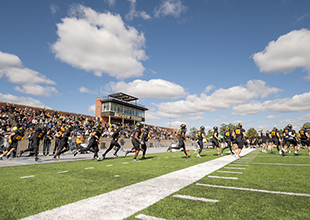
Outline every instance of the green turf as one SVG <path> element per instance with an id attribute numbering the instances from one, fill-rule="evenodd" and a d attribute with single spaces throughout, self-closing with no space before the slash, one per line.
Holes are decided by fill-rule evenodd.
<path id="1" fill-rule="evenodd" d="M 166 219 L 310 219 L 310 212 L 309 207 L 310 201 L 310 197 L 293 196 L 287 195 L 271 194 L 259 192 L 255 192 L 199 186 L 194 183 L 189 186 L 184 188 L 170 196 L 128 218 L 129 219 L 136 219 L 133 217 L 140 213 Z M 214 176 L 239 177 L 237 180 L 226 180 L 205 177 L 196 182 L 206 184 L 268 190 L 310 194 L 309 184 L 310 180 L 310 166 L 290 166 L 255 164 L 256 163 L 291 164 L 306 164 L 310 165 L 310 157 L 307 150 L 301 150 L 299 157 L 288 153 L 284 158 L 277 153 L 263 153 L 257 150 L 225 167 L 234 167 L 247 168 L 240 170 L 227 169 L 223 168 L 219 170 L 224 171 L 242 172 L 244 174 L 234 174 L 214 172 L 209 175 Z M 209 203 L 172 197 L 175 194 L 188 195 L 190 196 L 220 200 L 216 203 Z M 238 165 L 249 165 L 247 166 L 236 166 Z"/>
<path id="2" fill-rule="evenodd" d="M 117 189 L 139 182 L 181 169 L 217 158 L 215 150 L 204 151 L 201 158 L 193 157 L 189 159 L 185 158 L 184 153 L 180 152 L 155 154 L 147 155 L 148 160 L 144 160 L 140 162 L 131 162 L 132 156 L 106 159 L 100 162 L 88 160 L 69 162 L 58 162 L 46 164 L 40 164 L 0 168 L 1 177 L 0 182 L 1 190 L 0 215 L 0 219 L 17 219 L 25 217 L 61 206 L 67 204 L 111 191 Z M 20 179 L 20 177 L 34 175 L 34 178 Z M 66 173 L 57 174 L 59 171 L 69 171 Z M 94 167 L 94 169 L 84 170 L 89 167 Z M 113 177 L 118 174 L 120 177 Z M 106 166 L 112 164 L 114 166 Z"/>

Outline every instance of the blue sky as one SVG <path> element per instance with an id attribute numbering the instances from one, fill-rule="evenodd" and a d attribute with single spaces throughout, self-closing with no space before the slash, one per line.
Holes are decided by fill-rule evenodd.
<path id="1" fill-rule="evenodd" d="M 179 127 L 179 123 L 186 123 L 190 127 L 203 125 L 207 128 L 224 123 L 242 123 L 245 128 L 270 129 L 274 126 L 281 128 L 290 122 L 296 130 L 304 123 L 310 120 L 310 94 L 309 90 L 310 68 L 310 2 L 306 0 L 249 1 L 245 0 L 160 0 L 156 1 L 138 0 L 47 1 L 20 1 L 12 0 L 0 2 L 0 101 L 18 103 L 92 115 L 96 97 L 117 92 L 123 92 L 139 97 L 141 103 L 150 109 L 146 115 L 146 123 L 164 126 Z"/>

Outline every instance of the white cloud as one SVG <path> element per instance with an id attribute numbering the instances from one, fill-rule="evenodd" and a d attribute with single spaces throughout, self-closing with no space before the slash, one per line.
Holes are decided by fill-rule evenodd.
<path id="1" fill-rule="evenodd" d="M 111 82 L 110 84 L 110 88 L 115 92 L 122 92 L 130 94 L 136 96 L 140 98 L 144 98 L 165 99 L 171 99 L 183 97 L 187 94 L 186 93 L 183 87 L 177 84 L 161 79 L 152 79 L 148 81 L 140 80 L 135 80 L 131 82 L 127 83 L 126 83 L 122 81 L 115 83 L 116 82 Z"/>
<path id="2" fill-rule="evenodd" d="M 276 115 L 270 115 L 265 118 L 268 120 L 273 120 L 277 119 L 282 118 L 282 116 Z"/>
<path id="3" fill-rule="evenodd" d="M 55 87 L 48 87 L 50 86 L 44 87 L 37 84 L 44 84 L 55 85 L 56 83 L 45 76 L 35 71 L 28 68 L 24 67 L 19 57 L 15 55 L 7 53 L 0 52 L 0 78 L 6 76 L 9 82 L 22 85 L 21 89 L 18 85 L 14 89 L 20 92 L 37 96 L 45 96 L 43 97 L 49 96 L 53 93 L 58 93 Z"/>
<path id="4" fill-rule="evenodd" d="M 148 59 L 143 49 L 145 46 L 145 38 L 142 32 L 140 33 L 133 27 L 125 25 L 120 15 L 108 12 L 104 13 L 97 12 L 90 8 L 81 5 L 77 5 L 71 8 L 69 17 L 63 18 L 61 23 L 57 23 L 57 32 L 58 38 L 56 42 L 50 46 L 55 54 L 56 58 L 76 68 L 92 72 L 97 76 L 102 76 L 102 73 L 106 73 L 111 76 L 120 79 L 142 76 L 145 69 L 140 61 Z"/>
<path id="5" fill-rule="evenodd" d="M 189 116 L 200 115 L 204 112 L 213 112 L 218 109 L 229 109 L 232 105 L 236 105 L 245 103 L 251 99 L 259 97 L 264 98 L 269 95 L 278 93 L 280 89 L 272 87 L 267 86 L 265 82 L 260 80 L 249 80 L 246 86 L 236 86 L 226 89 L 221 89 L 223 88 L 217 90 L 209 96 L 204 93 L 201 93 L 200 96 L 194 95 L 188 95 L 185 100 L 182 100 L 174 102 L 169 102 L 157 104 L 159 110 L 158 115 L 164 117 L 168 117 L 177 118 L 181 116 Z"/>
<path id="6" fill-rule="evenodd" d="M 261 72 L 270 73 L 288 73 L 292 71 L 297 68 L 302 68 L 310 72 L 310 30 L 304 29 L 291 31 L 287 34 L 280 36 L 276 41 L 272 41 L 265 47 L 264 51 L 253 54 L 252 57 L 254 61 L 259 68 Z"/>
<path id="7" fill-rule="evenodd" d="M 207 93 L 216 87 L 212 86 L 214 85 L 210 85 L 206 87 L 204 91 L 206 93 Z"/>
<path id="8" fill-rule="evenodd" d="M 192 126 L 184 122 L 179 121 L 175 121 L 173 122 L 168 122 L 164 124 L 165 127 L 179 129 L 181 124 L 185 124 L 187 127 L 187 129 Z"/>
<path id="9" fill-rule="evenodd" d="M 167 16 L 169 15 L 177 18 L 178 17 L 184 12 L 187 10 L 187 7 L 183 5 L 182 4 L 181 0 L 163 0 L 162 4 L 158 7 L 160 8 L 155 8 L 154 12 L 154 16 L 158 18 L 159 17 L 163 16 Z"/>
<path id="10" fill-rule="evenodd" d="M 4 94 L 0 93 L 0 101 L 3 102 L 13 103 L 18 104 L 30 106 L 43 108 L 52 109 L 48 106 L 47 106 L 38 100 L 32 99 L 34 98 L 26 97 L 19 97 L 14 95 L 8 94 Z"/>
<path id="11" fill-rule="evenodd" d="M 159 121 L 162 119 L 153 111 L 156 109 L 150 109 L 150 110 L 145 112 L 145 119 L 148 123 L 150 121 L 152 122 Z"/>
<path id="12" fill-rule="evenodd" d="M 58 10 L 59 12 L 59 7 L 57 5 L 51 4 L 50 7 L 50 11 L 51 9 L 52 14 L 56 14 L 57 12 Z"/>
<path id="13" fill-rule="evenodd" d="M 244 115 L 256 114 L 267 111 L 272 111 L 285 113 L 292 112 L 301 112 L 310 111 L 310 92 L 306 93 L 302 94 L 296 95 L 290 98 L 285 98 L 272 100 L 268 100 L 262 103 L 256 102 L 240 105 L 233 107 L 234 112 L 231 114 Z"/>
<path id="14" fill-rule="evenodd" d="M 93 94 L 97 93 L 87 88 L 82 86 L 82 87 L 79 88 L 79 92 L 84 93 Z"/>
<path id="15" fill-rule="evenodd" d="M 150 15 L 149 15 L 144 11 L 139 12 L 135 10 L 137 9 L 135 8 L 136 4 L 136 0 L 128 0 L 130 3 L 130 10 L 126 16 L 125 16 L 127 20 L 133 20 L 134 18 L 138 18 L 140 17 L 145 20 L 151 19 Z"/>
<path id="16" fill-rule="evenodd" d="M 51 96 L 52 93 L 58 94 L 58 90 L 57 92 L 56 88 L 47 86 L 45 87 L 38 85 L 23 85 L 21 89 L 18 85 L 17 87 L 16 85 L 15 90 L 26 94 L 30 94 L 36 96 L 48 97 Z"/>
<path id="17" fill-rule="evenodd" d="M 90 106 L 89 107 L 87 111 L 92 113 L 95 114 L 96 106 L 95 104 Z"/>
<path id="18" fill-rule="evenodd" d="M 301 122 L 304 123 L 310 121 L 310 113 L 306 113 L 308 114 L 305 114 L 299 117 L 296 118 L 286 119 L 278 122 L 280 123 L 289 124 L 287 123 L 294 124 Z"/>
<path id="19" fill-rule="evenodd" d="M 115 4 L 115 0 L 103 0 L 108 3 L 110 7 L 114 7 Z"/>

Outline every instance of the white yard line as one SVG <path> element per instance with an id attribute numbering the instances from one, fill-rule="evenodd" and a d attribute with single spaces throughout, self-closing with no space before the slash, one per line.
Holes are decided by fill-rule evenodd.
<path id="1" fill-rule="evenodd" d="M 97 196 L 86 199 L 50 210 L 26 218 L 24 219 L 31 220 L 38 219 L 47 220 L 60 219 L 65 220 L 72 219 L 76 220 L 95 219 L 106 219 L 110 220 L 117 219 L 124 219 L 142 210 L 187 186 L 195 182 L 209 174 L 236 160 L 237 158 L 229 156 L 220 157 L 211 161 L 206 162 L 164 175 L 148 180 L 128 186 Z M 249 149 L 244 149 L 241 154 L 244 155 L 253 151 Z"/>
<path id="2" fill-rule="evenodd" d="M 34 175 L 29 176 L 19 177 L 22 179 L 27 178 L 31 178 L 36 176 Z"/>
<path id="3" fill-rule="evenodd" d="M 173 197 L 184 199 L 194 200 L 197 201 L 210 202 L 214 203 L 218 202 L 218 200 L 210 199 L 195 197 L 190 196 L 186 195 L 174 195 Z"/>
<path id="4" fill-rule="evenodd" d="M 229 177 L 215 176 L 208 176 L 208 178 L 213 178 L 226 179 L 234 179 L 235 180 L 239 178 L 235 177 Z"/>
<path id="5" fill-rule="evenodd" d="M 218 171 L 216 172 L 225 173 L 238 174 L 242 174 L 242 172 L 238 172 L 228 171 Z"/>
<path id="6" fill-rule="evenodd" d="M 290 164 L 276 163 L 251 163 L 249 164 L 258 165 L 271 165 L 286 166 L 310 166 L 310 164 Z"/>
<path id="7" fill-rule="evenodd" d="M 224 167 L 224 169 L 245 169 L 247 168 L 243 168 L 233 167 Z"/>
<path id="8" fill-rule="evenodd" d="M 228 189 L 239 190 L 250 191 L 255 192 L 259 192 L 275 194 L 289 195 L 294 196 L 299 196 L 310 197 L 310 194 L 298 193 L 286 192 L 276 191 L 262 190 L 258 189 L 244 188 L 236 187 L 222 186 L 216 185 L 204 184 L 196 183 L 196 185 L 201 186 L 211 187 L 218 188 Z"/>
<path id="9" fill-rule="evenodd" d="M 250 165 L 246 165 L 236 164 L 230 164 L 230 166 L 248 166 Z"/>
<path id="10" fill-rule="evenodd" d="M 135 216 L 135 218 L 145 220 L 167 220 L 165 219 L 155 217 L 142 214 L 138 214 L 140 215 Z"/>
<path id="11" fill-rule="evenodd" d="M 69 171 L 60 171 L 58 172 L 59 174 L 63 173 L 67 173 Z"/>

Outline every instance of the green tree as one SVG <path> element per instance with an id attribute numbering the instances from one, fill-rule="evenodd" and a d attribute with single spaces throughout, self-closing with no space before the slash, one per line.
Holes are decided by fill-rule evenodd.
<path id="1" fill-rule="evenodd" d="M 219 131 L 219 135 L 220 133 L 223 137 L 225 133 L 227 127 L 230 128 L 231 131 L 235 130 L 236 126 L 231 123 L 228 124 L 222 123 L 220 128 Z"/>
<path id="2" fill-rule="evenodd" d="M 253 137 L 258 136 L 258 132 L 253 128 L 249 128 L 251 129 L 248 129 L 246 133 L 248 137 Z"/>
<path id="3" fill-rule="evenodd" d="M 212 131 L 210 128 L 206 133 L 206 141 L 209 142 L 210 142 L 210 138 L 212 135 Z"/>
<path id="4" fill-rule="evenodd" d="M 195 127 L 191 127 L 193 128 L 190 128 L 189 135 L 190 137 L 195 138 L 198 131 Z"/>
<path id="5" fill-rule="evenodd" d="M 307 122 L 302 125 L 305 126 L 309 129 L 310 127 L 310 122 Z"/>

